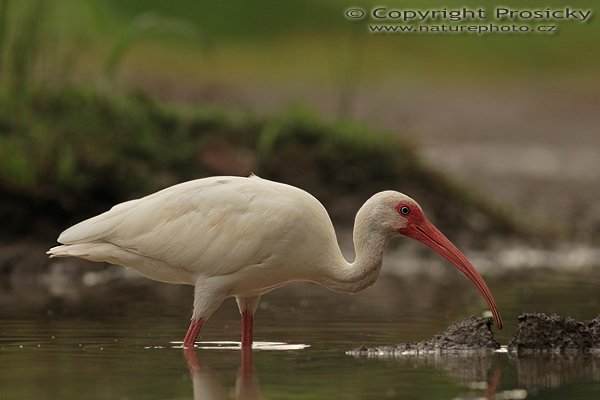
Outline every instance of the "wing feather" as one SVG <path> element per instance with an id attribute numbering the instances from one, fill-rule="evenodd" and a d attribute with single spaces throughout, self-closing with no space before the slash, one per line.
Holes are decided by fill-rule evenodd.
<path id="1" fill-rule="evenodd" d="M 169 265 L 195 273 L 205 273 L 212 276 L 233 273 L 249 265 L 258 264 L 271 257 L 277 246 L 301 216 L 295 200 L 300 192 L 311 198 L 308 194 L 295 188 L 254 177 L 247 178 L 235 177 L 216 177 L 191 181 L 171 187 L 143 198 L 122 203 L 104 213 L 73 226 L 60 235 L 59 242 L 64 244 L 99 243 L 110 243 L 128 251 L 161 261 Z"/>

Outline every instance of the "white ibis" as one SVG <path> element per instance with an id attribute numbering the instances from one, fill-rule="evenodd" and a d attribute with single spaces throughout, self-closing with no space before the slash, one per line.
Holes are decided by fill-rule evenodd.
<path id="1" fill-rule="evenodd" d="M 485 282 L 465 256 L 426 218 L 420 206 L 408 196 L 394 191 L 379 192 L 368 199 L 357 213 L 354 228 L 355 260 L 350 263 L 342 256 L 330 218 L 321 203 L 309 193 L 295 187 L 251 176 L 247 177 L 211 177 L 178 184 L 142 198 L 121 203 L 104 213 L 84 221 L 64 231 L 57 240 L 62 244 L 47 251 L 51 257 L 75 256 L 94 261 L 103 261 L 129 267 L 154 280 L 194 285 L 194 302 L 191 322 L 183 343 L 184 349 L 193 347 L 202 326 L 227 297 L 236 297 L 242 320 L 242 346 L 252 346 L 253 320 L 261 295 L 292 281 L 313 281 L 337 292 L 356 293 L 372 285 L 378 277 L 385 248 L 392 237 L 404 235 L 424 243 L 453 264 L 475 284 L 488 303 L 498 327 L 503 325 L 494 300 Z"/>

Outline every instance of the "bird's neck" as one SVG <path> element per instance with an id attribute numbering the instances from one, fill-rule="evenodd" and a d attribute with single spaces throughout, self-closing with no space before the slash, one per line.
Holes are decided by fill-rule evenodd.
<path id="1" fill-rule="evenodd" d="M 338 262 L 336 266 L 330 269 L 331 273 L 330 280 L 327 285 L 330 289 L 342 292 L 355 293 L 364 289 L 372 285 L 377 279 L 381 267 L 384 252 L 391 237 L 385 234 L 385 232 L 372 221 L 364 220 L 359 213 L 355 222 L 353 237 L 355 252 L 355 260 L 351 264 L 344 260 Z"/>

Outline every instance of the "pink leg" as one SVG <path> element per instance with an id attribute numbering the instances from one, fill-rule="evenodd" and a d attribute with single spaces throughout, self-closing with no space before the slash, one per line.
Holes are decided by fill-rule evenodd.
<path id="1" fill-rule="evenodd" d="M 253 340 L 253 314 L 247 310 L 242 311 L 242 328 L 241 337 L 242 347 L 251 347 Z"/>
<path id="2" fill-rule="evenodd" d="M 192 320 L 185 336 L 183 343 L 183 348 L 186 349 L 194 348 L 195 342 L 198 335 L 201 329 L 203 322 L 202 318 L 197 320 Z"/>

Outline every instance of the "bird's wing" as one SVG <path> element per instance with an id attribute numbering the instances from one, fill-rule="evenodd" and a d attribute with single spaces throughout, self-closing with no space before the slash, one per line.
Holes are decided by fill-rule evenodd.
<path id="1" fill-rule="evenodd" d="M 221 275 L 235 272 L 249 265 L 259 265 L 270 257 L 293 224 L 294 210 L 283 185 L 256 178 L 219 177 L 201 179 L 174 186 L 143 198 L 119 204 L 106 212 L 82 222 L 68 229 L 60 235 L 59 242 L 66 244 L 93 243 L 110 243 L 132 252 L 164 262 L 172 266 L 196 273 L 205 273 L 209 275 Z"/>

